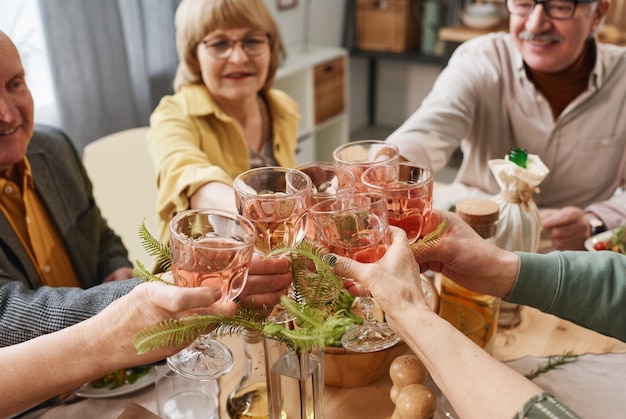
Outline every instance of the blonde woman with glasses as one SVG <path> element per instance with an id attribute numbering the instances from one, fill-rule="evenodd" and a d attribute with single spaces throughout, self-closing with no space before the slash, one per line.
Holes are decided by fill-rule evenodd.
<path id="1" fill-rule="evenodd" d="M 264 0 L 182 0 L 175 17 L 177 47 L 179 64 L 174 81 L 174 94 L 163 98 L 151 116 L 147 142 L 157 171 L 159 239 L 166 244 L 169 239 L 168 223 L 175 214 L 191 208 L 217 208 L 236 212 L 232 182 L 237 175 L 249 169 L 264 166 L 296 166 L 295 153 L 300 115 L 296 102 L 283 92 L 273 89 L 274 78 L 284 52 L 278 27 Z M 280 258 L 252 261 L 248 289 L 254 289 L 256 284 L 264 284 L 254 292 L 266 295 L 264 302 L 271 306 L 285 293 L 291 279 L 288 260 Z M 255 306 L 260 305 L 259 295 L 255 295 Z M 260 280 L 272 275 L 272 280 Z M 245 300 L 245 291 L 239 298 Z"/>

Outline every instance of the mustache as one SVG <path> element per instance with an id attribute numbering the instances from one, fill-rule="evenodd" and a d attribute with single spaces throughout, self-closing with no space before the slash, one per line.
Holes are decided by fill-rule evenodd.
<path id="1" fill-rule="evenodd" d="M 554 33 L 547 33 L 535 34 L 531 32 L 525 30 L 520 32 L 518 36 L 521 39 L 527 41 L 551 42 L 562 42 L 563 38 L 559 35 Z"/>

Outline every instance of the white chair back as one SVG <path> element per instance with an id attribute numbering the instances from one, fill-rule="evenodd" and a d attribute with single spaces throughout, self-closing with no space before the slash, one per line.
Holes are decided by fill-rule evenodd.
<path id="1" fill-rule="evenodd" d="M 145 251 L 141 245 L 138 233 L 142 220 L 153 235 L 157 234 L 157 223 L 156 206 L 157 190 L 153 163 L 149 155 L 145 139 L 149 127 L 140 127 L 114 133 L 94 141 L 85 147 L 83 153 L 83 162 L 93 185 L 95 199 L 104 217 L 112 228 L 122 239 L 129 253 L 129 259 L 134 263 L 138 260 L 150 270 L 153 265 L 152 258 Z"/>

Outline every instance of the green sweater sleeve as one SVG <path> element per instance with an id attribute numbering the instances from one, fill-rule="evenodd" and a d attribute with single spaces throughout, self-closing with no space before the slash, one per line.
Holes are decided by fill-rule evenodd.
<path id="1" fill-rule="evenodd" d="M 545 392 L 532 398 L 526 402 L 522 408 L 514 417 L 514 419 L 580 419 L 580 417 L 569 408 L 549 393 Z"/>
<path id="2" fill-rule="evenodd" d="M 626 256 L 610 251 L 596 252 L 566 251 L 540 254 L 516 252 L 520 258 L 519 272 L 513 288 L 506 301 L 531 306 L 547 313 L 552 314 L 598 332 L 626 341 L 626 316 L 622 315 L 626 302 Z"/>

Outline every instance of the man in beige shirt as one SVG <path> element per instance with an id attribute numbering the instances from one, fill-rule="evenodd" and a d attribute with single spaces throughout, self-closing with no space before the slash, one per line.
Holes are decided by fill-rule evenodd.
<path id="1" fill-rule="evenodd" d="M 453 184 L 436 192 L 435 205 L 443 209 L 463 198 L 480 195 L 493 196 L 500 190 L 486 163 L 492 159 L 502 159 L 512 147 L 521 147 L 538 156 L 550 170 L 534 199 L 540 209 L 542 227 L 556 249 L 582 249 L 585 239 L 594 233 L 626 223 L 626 194 L 620 193 L 626 184 L 626 119 L 624 115 L 624 99 L 626 95 L 626 48 L 598 43 L 593 37 L 609 8 L 609 0 L 546 2 L 507 0 L 506 5 L 510 15 L 510 33 L 492 33 L 466 42 L 457 49 L 420 107 L 387 139 L 398 146 L 404 159 L 427 163 L 436 171 L 440 170 L 459 146 L 463 152 L 463 162 Z"/>

